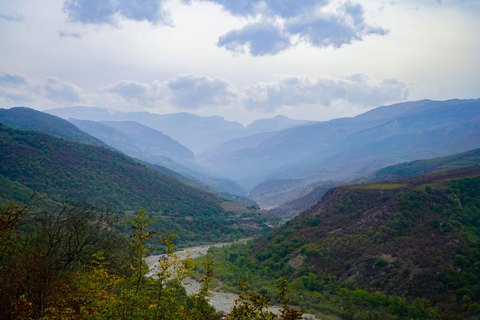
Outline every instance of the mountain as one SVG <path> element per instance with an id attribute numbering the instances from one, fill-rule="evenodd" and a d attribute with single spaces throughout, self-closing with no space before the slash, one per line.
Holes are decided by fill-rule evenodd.
<path id="1" fill-rule="evenodd" d="M 202 153 L 199 155 L 197 157 L 199 163 L 203 163 L 203 161 L 208 161 L 208 159 L 216 157 L 221 155 L 227 153 L 235 152 L 243 149 L 255 147 L 263 141 L 268 138 L 269 138 L 278 133 L 279 132 L 273 131 L 275 132 L 267 132 L 259 133 L 249 136 L 233 139 L 227 141 L 212 149 Z"/>
<path id="2" fill-rule="evenodd" d="M 12 127 L 20 129 L 38 131 L 51 134 L 61 138 L 73 141 L 106 147 L 105 143 L 87 134 L 67 121 L 56 116 L 55 116 L 29 108 L 21 107 L 15 107 L 8 109 L 0 109 L 0 123 Z"/>
<path id="3" fill-rule="evenodd" d="M 316 121 L 300 120 L 291 119 L 285 116 L 278 115 L 272 118 L 255 120 L 250 124 L 245 127 L 246 135 L 252 135 L 265 132 L 269 132 L 285 130 L 285 129 L 302 125 L 314 123 Z"/>
<path id="4" fill-rule="evenodd" d="M 333 300 L 340 317 L 349 319 L 353 308 L 360 314 L 369 310 L 376 310 L 378 319 L 387 319 L 380 312 L 396 314 L 399 319 L 465 319 L 479 311 L 480 293 L 478 282 L 480 275 L 480 256 L 477 251 L 480 246 L 480 165 L 460 169 L 402 179 L 338 187 L 327 192 L 318 203 L 269 235 L 256 241 L 249 255 L 254 261 L 255 270 L 269 270 L 273 272 L 272 277 L 287 276 L 297 289 L 293 293 L 294 298 L 313 307 L 319 299 Z M 424 309 L 423 313 L 414 316 L 410 308 Z M 403 311 L 393 308 L 399 303 L 403 304 Z M 325 304 L 320 304 L 323 310 L 328 310 Z"/>
<path id="5" fill-rule="evenodd" d="M 200 171 L 202 170 L 191 163 L 195 161 L 192 152 L 172 139 L 160 132 L 139 124 L 128 122 L 124 126 L 123 132 L 99 122 L 71 119 L 67 121 L 52 115 L 27 108 L 12 108 L 10 109 L 0 109 L 0 114 L 2 121 L 15 127 L 33 130 L 52 134 L 68 140 L 77 141 L 117 149 L 128 155 L 153 164 L 158 164 L 183 174 L 184 181 L 188 181 L 190 185 L 195 187 L 202 186 L 202 190 L 211 191 L 211 187 L 216 188 L 214 192 L 230 199 L 245 202 L 241 197 L 247 193 L 245 189 L 232 180 L 214 177 Z M 166 169 L 155 166 L 155 170 L 175 178 L 180 176 Z M 113 122 L 112 126 L 121 126 L 122 122 Z M 163 155 L 173 156 L 177 162 L 171 158 Z M 79 127 L 90 134 L 81 131 Z M 188 167 L 180 163 L 185 163 Z M 185 177 L 185 175 L 193 177 Z"/>
<path id="6" fill-rule="evenodd" d="M 66 108 L 62 108 L 46 110 L 46 112 L 56 115 L 65 119 L 73 118 L 81 120 L 104 121 L 134 121 L 159 131 L 167 135 L 185 146 L 190 150 L 197 154 L 214 147 L 219 144 L 230 139 L 238 137 L 244 128 L 240 123 L 228 121 L 219 116 L 203 117 L 187 113 L 182 113 L 162 115 L 145 112 L 126 112 L 114 111 L 106 109 L 86 107 L 70 107 Z"/>
<path id="7" fill-rule="evenodd" d="M 472 166 L 480 164 L 480 148 L 474 150 L 454 155 L 424 160 L 419 160 L 392 165 L 367 174 L 353 180 L 347 181 L 322 181 L 309 185 L 298 194 L 295 199 L 287 202 L 270 210 L 273 213 L 278 216 L 289 217 L 295 216 L 316 204 L 327 191 L 332 188 L 347 184 L 380 181 L 410 177 Z M 265 191 L 265 193 L 272 195 L 274 192 Z M 287 195 L 291 195 L 290 191 Z"/>
<path id="8" fill-rule="evenodd" d="M 120 153 L 107 148 L 64 140 L 51 135 L 34 131 L 20 130 L 0 125 L 0 180 L 8 185 L 2 186 L 1 203 L 16 201 L 30 190 L 44 194 L 54 201 L 60 202 L 71 199 L 101 206 L 112 206 L 123 217 L 127 218 L 140 209 L 146 209 L 151 216 L 158 220 L 151 226 L 157 233 L 171 232 L 179 234 L 179 242 L 186 244 L 230 239 L 257 233 L 262 231 L 258 226 L 258 219 L 273 221 L 273 216 L 261 213 L 251 218 L 237 218 L 238 212 L 230 213 L 223 208 L 225 200 L 212 194 L 186 185 L 172 178 L 147 168 L 143 165 Z M 252 210 L 245 205 L 243 209 L 248 213 Z"/>
<path id="9" fill-rule="evenodd" d="M 241 199 L 237 196 L 242 196 L 246 194 L 246 190 L 235 182 L 229 179 L 214 177 L 202 172 L 202 169 L 198 167 L 194 164 L 195 160 L 193 153 L 181 144 L 160 132 L 132 121 L 106 121 L 98 122 L 86 120 L 69 119 L 68 120 L 83 130 L 103 141 L 107 144 L 124 153 L 132 157 L 146 162 L 145 165 L 157 171 L 172 177 L 194 187 L 226 197 L 229 199 Z M 232 195 L 238 195 L 234 198 Z M 240 201 L 246 201 L 246 199 Z"/>
<path id="10" fill-rule="evenodd" d="M 181 113 L 162 115 L 145 112 L 123 112 L 106 109 L 87 107 L 68 107 L 49 110 L 45 111 L 65 119 L 73 118 L 82 120 L 103 121 L 134 121 L 159 131 L 169 136 L 194 152 L 195 155 L 210 151 L 219 145 L 233 139 L 245 137 L 260 133 L 275 131 L 279 131 L 287 128 L 305 124 L 311 121 L 297 120 L 290 119 L 284 116 L 279 116 L 268 119 L 257 120 L 246 127 L 237 122 L 227 121 L 223 118 L 218 116 L 203 117 L 187 113 Z"/>
<path id="11" fill-rule="evenodd" d="M 231 178 L 250 188 L 270 178 L 281 179 L 302 179 L 305 186 L 317 181 L 350 179 L 367 172 L 400 162 L 431 158 L 470 150 L 480 146 L 480 100 L 465 100 L 431 101 L 425 100 L 415 102 L 398 104 L 379 108 L 353 118 L 343 118 L 284 130 L 264 140 L 256 146 L 217 155 L 208 159 L 202 159 L 200 164 L 214 174 Z M 292 188 L 298 188 L 298 182 Z"/>
<path id="12" fill-rule="evenodd" d="M 195 158 L 192 152 L 176 141 L 161 132 L 133 121 L 109 121 L 97 122 L 85 120 L 70 119 L 68 120 L 79 128 L 129 156 L 153 163 L 162 164 L 164 158 L 167 157 L 181 164 L 195 163 Z"/>
<path id="13" fill-rule="evenodd" d="M 396 179 L 409 177 L 431 173 L 461 168 L 480 164 L 480 149 L 476 149 L 470 151 L 458 154 L 426 160 L 420 160 L 409 162 L 399 164 L 383 168 L 375 172 L 371 175 L 366 176 L 364 180 L 371 182 L 375 181 Z"/>

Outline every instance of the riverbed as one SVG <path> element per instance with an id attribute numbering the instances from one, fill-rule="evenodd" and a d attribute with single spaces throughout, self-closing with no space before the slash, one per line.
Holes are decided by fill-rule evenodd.
<path id="1" fill-rule="evenodd" d="M 218 311 L 222 311 L 228 314 L 234 305 L 234 301 L 238 299 L 238 295 L 230 292 L 211 291 L 212 295 L 209 297 L 211 305 Z M 235 243 L 245 243 L 250 239 L 248 238 L 233 242 L 218 243 L 214 244 L 191 247 L 176 251 L 177 254 L 190 254 L 190 258 L 194 259 L 203 255 L 207 254 L 210 247 L 221 247 Z M 153 276 L 157 270 L 156 265 L 159 259 L 162 259 L 164 255 L 156 255 L 154 256 L 150 256 L 145 259 L 146 262 L 149 267 L 150 271 L 146 276 Z M 191 278 L 187 278 L 185 282 L 190 284 L 184 286 L 188 294 L 190 294 L 198 292 L 201 286 L 199 282 Z M 280 314 L 280 307 L 274 306 L 263 310 L 271 311 L 277 314 Z M 310 314 L 306 314 L 303 318 L 314 320 L 321 320 Z"/>

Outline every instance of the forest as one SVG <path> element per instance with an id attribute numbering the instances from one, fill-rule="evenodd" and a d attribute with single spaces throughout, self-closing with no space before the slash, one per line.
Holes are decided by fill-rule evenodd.
<path id="1" fill-rule="evenodd" d="M 160 237 L 145 229 L 152 221 L 141 209 L 133 219 L 123 223 L 128 233 L 121 232 L 115 215 L 112 211 L 79 203 L 66 203 L 54 207 L 34 195 L 26 205 L 10 205 L 2 207 L 0 218 L 0 319 L 233 319 L 300 319 L 303 311 L 289 308 L 288 284 L 285 279 L 278 282 L 278 299 L 284 304 L 280 315 L 262 310 L 271 303 L 269 298 L 243 290 L 231 313 L 227 315 L 220 314 L 208 303 L 209 289 L 213 275 L 210 260 L 205 264 L 206 274 L 201 280 L 201 287 L 198 292 L 188 295 L 182 285 L 194 266 L 192 260 L 175 252 L 173 241 L 176 235 L 168 233 Z M 158 261 L 158 270 L 153 277 L 145 277 L 149 269 L 144 259 L 152 249 L 146 242 L 154 237 L 165 246 L 165 257 Z"/>

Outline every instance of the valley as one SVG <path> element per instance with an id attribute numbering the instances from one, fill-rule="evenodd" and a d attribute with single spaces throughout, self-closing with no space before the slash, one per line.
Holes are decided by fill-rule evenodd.
<path id="1" fill-rule="evenodd" d="M 87 277 L 100 277 L 109 287 L 105 292 L 118 306 L 130 303 L 127 296 L 113 295 L 116 279 L 146 305 L 154 303 L 183 312 L 206 312 L 214 318 L 219 316 L 208 306 L 204 282 L 213 293 L 210 304 L 225 312 L 232 310 L 231 292 L 238 292 L 239 279 L 244 281 L 244 308 L 257 299 L 269 299 L 279 306 L 278 287 L 283 279 L 288 282 L 291 303 L 322 319 L 466 319 L 480 313 L 479 267 L 480 225 L 480 103 L 479 99 L 438 101 L 424 100 L 379 107 L 356 117 L 319 122 L 295 120 L 280 116 L 256 121 L 247 127 L 218 117 L 201 117 L 189 114 L 156 115 L 144 112 L 124 112 L 84 107 L 53 109 L 46 113 L 27 108 L 0 109 L 0 205 L 2 209 L 0 235 L 9 243 L 19 243 L 10 250 L 3 246 L 1 260 L 8 267 L 30 257 L 59 278 L 76 284 L 64 292 L 60 290 L 63 282 L 51 282 L 68 305 L 71 291 L 78 295 Z M 175 297 L 169 303 L 146 294 L 157 284 L 147 282 L 140 296 L 141 279 L 148 273 L 138 257 L 146 257 L 148 267 L 165 251 L 174 246 L 183 250 L 194 250 L 198 256 L 190 278 L 200 282 L 186 292 L 167 276 L 158 288 Z M 110 250 L 103 246 L 103 239 L 96 246 L 86 238 L 88 250 L 71 265 L 65 266 L 60 255 L 71 246 L 71 232 L 88 230 L 98 239 L 114 233 L 118 243 Z M 12 287 L 18 300 L 22 291 L 35 290 L 25 273 Z M 97 224 L 93 215 L 104 212 L 109 223 Z M 91 272 L 81 271 L 85 260 L 93 266 Z M 81 223 L 77 217 L 87 211 L 90 217 Z M 11 274 L 0 271 L 0 279 L 10 279 Z M 120 261 L 122 256 L 136 262 L 132 265 Z M 30 299 L 40 307 L 44 303 L 30 295 Z M 208 264 L 207 256 L 213 260 L 210 270 L 201 263 Z M 97 300 L 101 306 L 109 305 L 105 300 Z M 102 255 L 113 259 L 108 264 Z M 247 237 L 252 240 L 236 243 Z"/>

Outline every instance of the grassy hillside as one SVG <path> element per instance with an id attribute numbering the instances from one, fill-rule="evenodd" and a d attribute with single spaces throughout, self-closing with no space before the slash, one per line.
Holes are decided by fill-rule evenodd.
<path id="1" fill-rule="evenodd" d="M 283 276 L 289 278 L 294 289 L 294 303 L 323 313 L 348 319 L 464 319 L 480 310 L 480 165 L 466 168 L 412 178 L 338 187 L 331 190 L 314 206 L 272 233 L 237 251 L 213 250 L 214 258 L 218 259 L 221 277 L 228 285 L 232 285 L 232 278 L 245 277 L 250 285 L 260 292 L 271 294 L 270 280 Z"/>
<path id="2" fill-rule="evenodd" d="M 23 193 L 30 189 L 43 193 L 55 201 L 61 201 L 68 198 L 102 206 L 112 205 L 118 212 L 128 217 L 132 213 L 144 208 L 152 216 L 158 219 L 153 225 L 156 231 L 162 233 L 166 231 L 179 233 L 178 241 L 184 243 L 214 241 L 227 238 L 229 239 L 257 233 L 263 231 L 258 226 L 258 218 L 243 220 L 224 211 L 221 206 L 223 199 L 211 194 L 185 185 L 172 178 L 151 170 L 120 153 L 105 148 L 63 140 L 50 135 L 31 131 L 20 130 L 0 125 L 0 175 L 9 183 L 16 183 Z M 18 195 L 12 191 L 1 194 L 3 201 L 14 200 L 18 201 Z M 14 190 L 14 186 L 10 184 L 9 189 Z M 269 221 L 272 219 L 263 217 Z"/>

